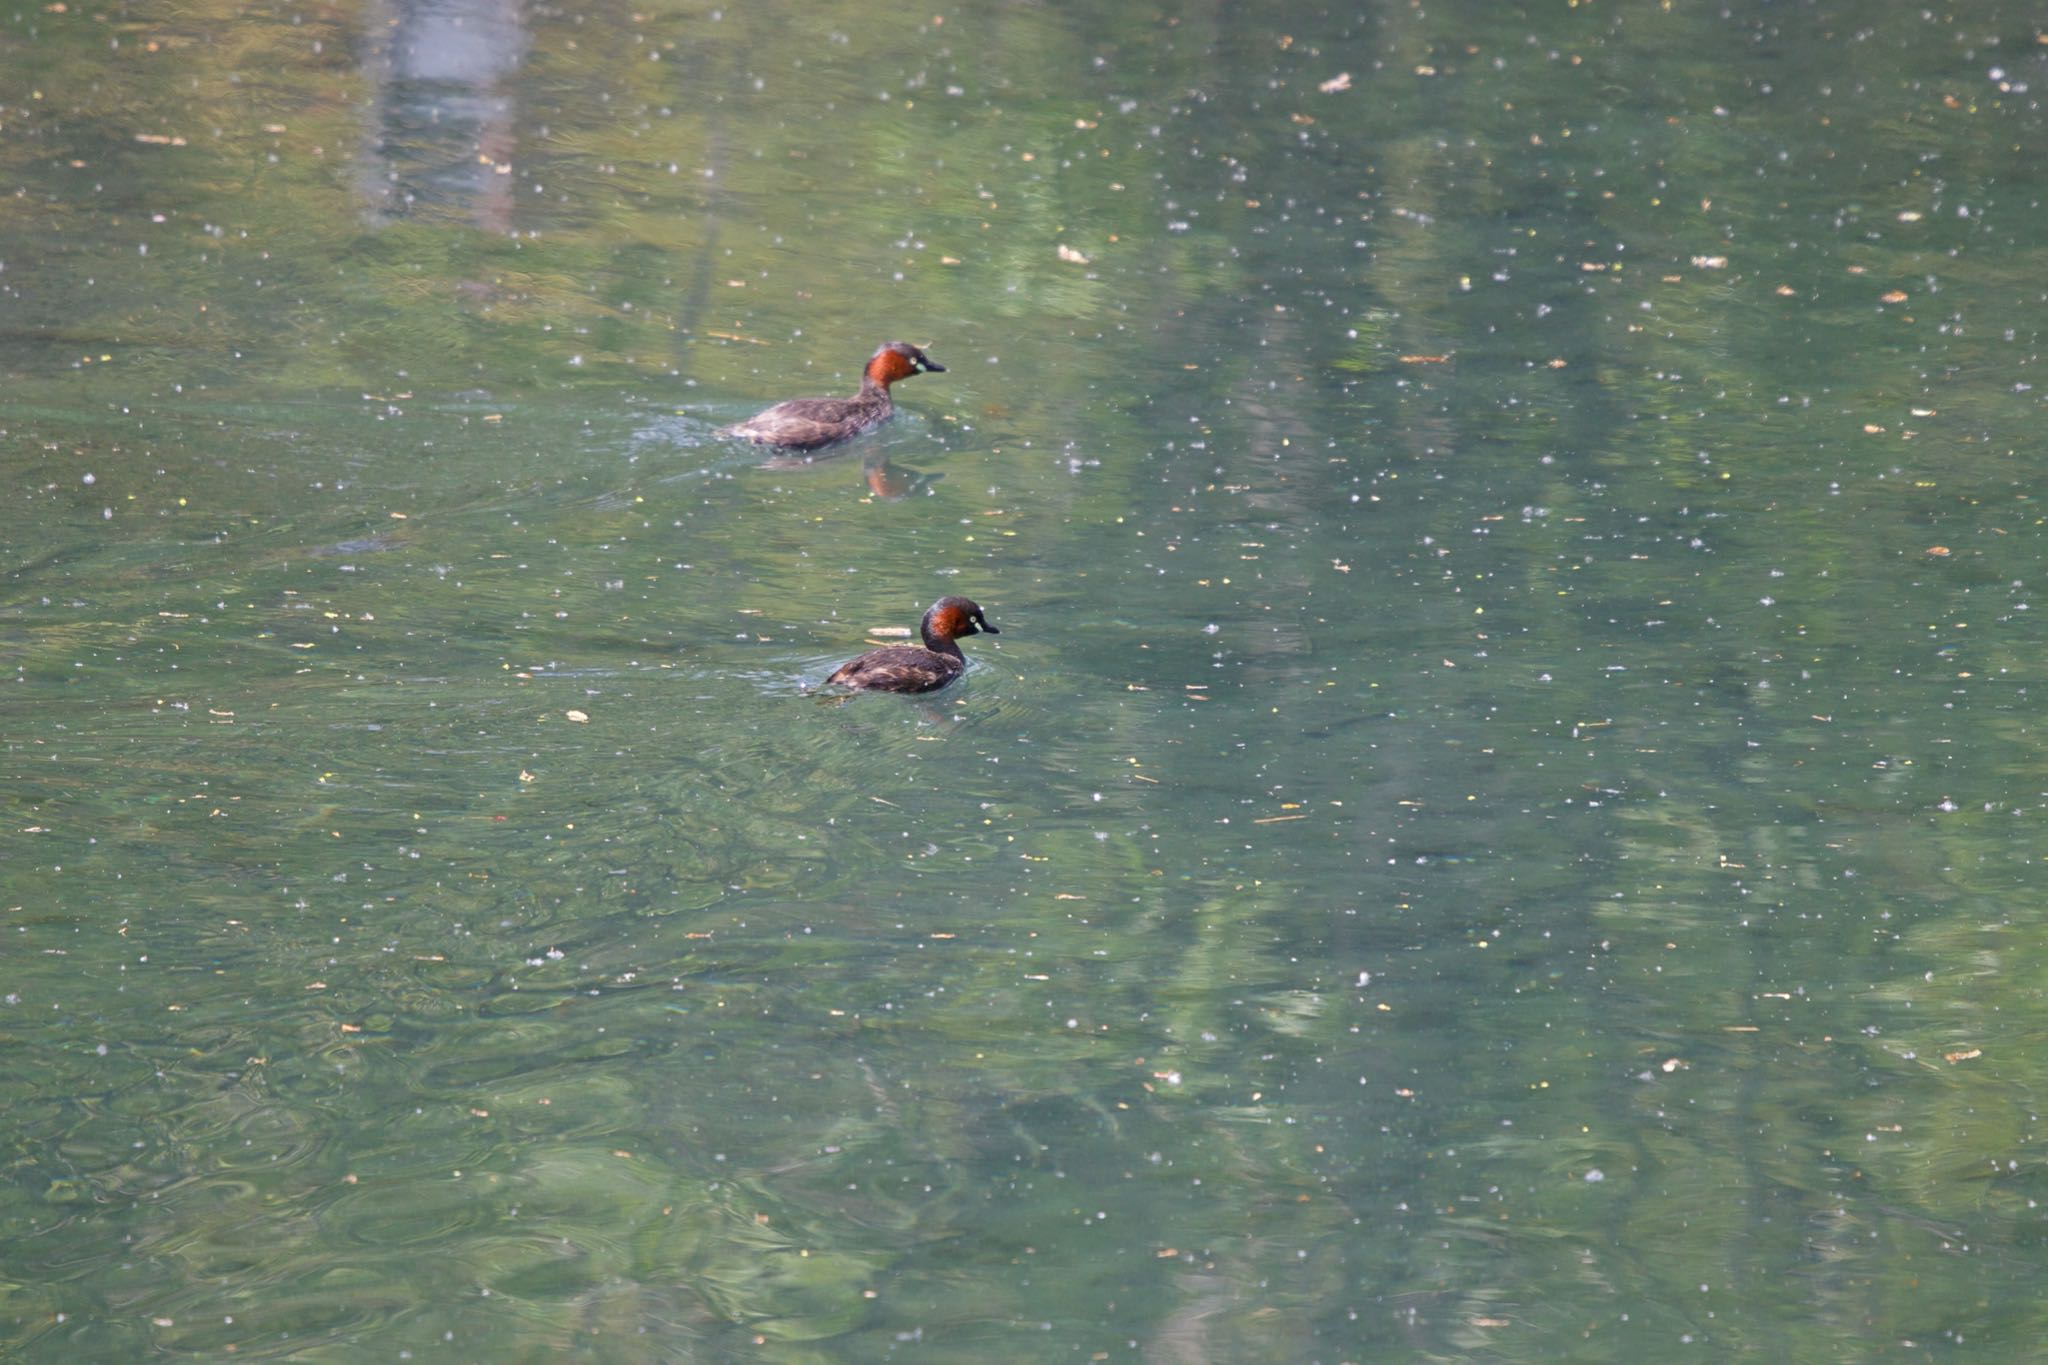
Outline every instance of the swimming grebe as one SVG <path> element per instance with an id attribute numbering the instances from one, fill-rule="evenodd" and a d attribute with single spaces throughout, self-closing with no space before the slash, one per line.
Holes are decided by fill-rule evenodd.
<path id="1" fill-rule="evenodd" d="M 908 692 L 926 692 L 943 687 L 959 676 L 966 664 L 955 639 L 983 632 L 996 635 L 1001 632 L 987 621 L 982 609 L 973 601 L 956 595 L 940 598 L 924 615 L 920 628 L 924 647 L 894 646 L 879 648 L 841 665 L 826 681 L 854 688 Z"/>
<path id="2" fill-rule="evenodd" d="M 880 347 L 866 364 L 859 392 L 851 398 L 810 398 L 785 401 L 725 430 L 721 434 L 757 443 L 810 451 L 853 437 L 884 423 L 894 414 L 889 385 L 921 372 L 944 372 L 944 367 L 933 361 L 918 347 L 902 342 L 889 342 Z"/>

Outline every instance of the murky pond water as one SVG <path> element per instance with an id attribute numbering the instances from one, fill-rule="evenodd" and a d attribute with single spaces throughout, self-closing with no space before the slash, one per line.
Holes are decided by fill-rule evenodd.
<path id="1" fill-rule="evenodd" d="M 2005 1360 L 2043 1338 L 2041 816 L 2040 658 L 2043 45 L 2035 15 L 1983 8 L 1396 5 L 1287 14 L 1256 6 L 528 7 L 491 3 L 101 8 L 89 2 L 0 13 L 0 671 L 0 1040 L 0 1353 L 12 1358 L 595 1359 L 1632 1360 L 1675 1347 L 1807 1360 L 1943 1347 Z M 948 368 L 898 385 L 896 421 L 819 459 L 769 458 L 716 432 L 777 398 L 852 391 L 868 353 L 910 339 Z M 949 592 L 977 599 L 1002 633 L 967 639 L 965 679 L 929 696 L 834 696 L 824 676 Z"/>

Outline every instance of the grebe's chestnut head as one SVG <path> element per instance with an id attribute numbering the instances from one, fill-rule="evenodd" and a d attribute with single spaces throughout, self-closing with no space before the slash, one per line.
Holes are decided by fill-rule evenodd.
<path id="1" fill-rule="evenodd" d="M 970 599 L 958 596 L 948 596 L 940 599 L 927 610 L 921 622 L 921 635 L 927 648 L 939 649 L 948 641 L 980 633 L 999 634 L 1000 630 L 987 621 L 981 607 Z"/>
<path id="2" fill-rule="evenodd" d="M 884 344 L 876 351 L 867 364 L 864 372 L 867 379 L 885 388 L 894 382 L 923 372 L 944 372 L 945 367 L 930 359 L 920 348 L 905 342 L 893 341 Z"/>

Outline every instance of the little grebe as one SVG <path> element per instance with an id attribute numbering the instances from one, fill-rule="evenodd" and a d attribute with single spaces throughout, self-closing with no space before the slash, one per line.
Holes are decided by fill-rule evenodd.
<path id="1" fill-rule="evenodd" d="M 837 668 L 826 681 L 861 689 L 921 692 L 936 690 L 955 680 L 965 668 L 965 661 L 955 639 L 983 632 L 999 634 L 974 601 L 958 596 L 941 597 L 925 614 L 920 626 L 924 647 L 893 646 L 876 649 Z"/>
<path id="2" fill-rule="evenodd" d="M 851 398 L 813 398 L 785 401 L 727 429 L 722 434 L 756 443 L 810 451 L 856 436 L 890 419 L 894 410 L 888 387 L 895 382 L 922 372 L 944 372 L 944 367 L 933 361 L 917 347 L 903 342 L 889 342 L 880 347 L 866 364 L 859 392 Z"/>

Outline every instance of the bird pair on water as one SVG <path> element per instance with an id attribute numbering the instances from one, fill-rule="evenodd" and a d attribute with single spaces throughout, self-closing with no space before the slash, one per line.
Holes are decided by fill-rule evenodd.
<path id="1" fill-rule="evenodd" d="M 850 398 L 808 398 L 785 401 L 725 430 L 722 434 L 758 444 L 808 451 L 843 441 L 879 426 L 894 414 L 889 385 L 919 373 L 945 371 L 915 345 L 891 341 L 878 349 L 866 364 L 859 392 Z M 921 692 L 936 690 L 955 680 L 966 666 L 956 639 L 979 633 L 1000 634 L 975 602 L 960 596 L 945 596 L 926 612 L 919 627 L 923 646 L 893 646 L 876 649 L 837 668 L 826 681 L 858 689 Z"/>

